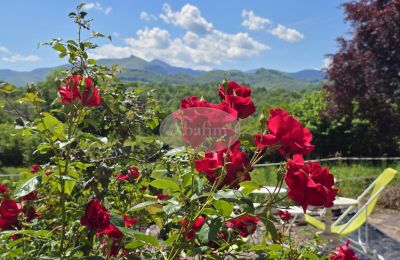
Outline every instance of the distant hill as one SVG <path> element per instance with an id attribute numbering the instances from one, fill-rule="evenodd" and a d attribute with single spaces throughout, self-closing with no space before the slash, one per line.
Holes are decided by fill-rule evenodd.
<path id="1" fill-rule="evenodd" d="M 221 70 L 203 71 L 195 70 L 187 68 L 176 67 L 158 59 L 155 59 L 149 62 L 138 57 L 130 56 L 131 57 L 119 59 L 101 59 L 96 62 L 100 65 L 110 66 L 116 64 L 123 70 L 119 76 L 121 80 L 128 81 L 136 81 L 175 84 L 192 86 L 191 85 L 219 82 L 223 79 L 226 72 L 229 79 L 256 87 L 265 88 L 270 88 L 279 87 L 289 89 L 303 89 L 312 86 L 318 85 L 325 75 L 324 72 L 317 70 L 304 70 L 294 73 L 288 73 L 275 70 L 267 69 L 262 68 L 245 72 L 238 70 L 231 70 L 225 71 Z M 18 86 L 22 86 L 28 83 L 38 82 L 44 79 L 49 73 L 55 69 L 64 66 L 60 66 L 55 68 L 44 68 L 38 69 L 28 72 L 21 72 L 10 70 L 0 70 L 0 80 L 11 83 Z"/>
<path id="2" fill-rule="evenodd" d="M 326 74 L 324 71 L 320 70 L 314 70 L 308 69 L 306 70 L 302 70 L 298 72 L 292 73 L 289 74 L 294 78 L 294 79 L 306 81 L 320 81 L 324 79 L 326 75 Z"/>

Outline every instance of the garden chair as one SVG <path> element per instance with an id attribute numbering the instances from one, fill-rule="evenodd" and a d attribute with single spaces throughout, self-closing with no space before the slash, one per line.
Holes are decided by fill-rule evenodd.
<path id="1" fill-rule="evenodd" d="M 388 168 L 383 171 L 357 199 L 359 205 L 351 206 L 331 225 L 330 232 L 339 237 L 344 237 L 358 230 L 358 241 L 350 240 L 361 248 L 360 253 L 367 254 L 369 253 L 368 242 L 368 224 L 367 220 L 375 206 L 381 193 L 389 183 L 396 175 L 398 171 Z M 305 214 L 305 221 L 318 229 L 325 230 L 325 223 L 309 215 Z M 356 208 L 358 206 L 358 210 L 354 216 L 346 222 L 342 224 L 341 223 L 344 218 Z M 365 241 L 362 241 L 361 236 L 361 227 L 365 222 Z M 367 201 L 364 204 L 365 198 L 369 194 L 370 194 Z"/>

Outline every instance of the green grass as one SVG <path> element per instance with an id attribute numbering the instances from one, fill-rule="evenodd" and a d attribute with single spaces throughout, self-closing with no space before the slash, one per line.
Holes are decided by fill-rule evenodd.
<path id="1" fill-rule="evenodd" d="M 339 189 L 338 196 L 350 197 L 354 198 L 361 194 L 370 184 L 385 168 L 390 167 L 400 171 L 400 163 L 381 163 L 377 164 L 366 162 L 353 162 L 349 163 L 339 162 L 331 162 L 327 163 L 320 163 L 324 166 L 328 167 L 336 180 L 336 185 Z M 256 168 L 254 169 L 252 175 L 256 175 L 265 174 L 264 178 L 268 180 L 268 185 L 276 185 L 276 171 L 277 167 L 273 166 L 266 166 L 268 167 Z M 388 185 L 391 187 L 395 186 L 400 187 L 400 174 Z"/>
<path id="2" fill-rule="evenodd" d="M 339 189 L 339 196 L 352 197 L 356 197 L 362 193 L 381 173 L 384 169 L 390 167 L 395 169 L 400 172 L 400 163 L 382 163 L 378 164 L 366 163 L 353 163 L 349 164 L 341 163 L 337 163 L 328 165 L 337 182 L 336 186 L 337 185 Z M 400 186 L 400 176 L 398 175 L 389 185 L 389 187 Z"/>

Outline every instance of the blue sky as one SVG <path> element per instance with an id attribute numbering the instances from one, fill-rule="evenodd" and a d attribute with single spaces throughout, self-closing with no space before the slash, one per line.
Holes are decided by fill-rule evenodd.
<path id="1" fill-rule="evenodd" d="M 266 0 L 244 1 L 240 0 L 222 1 L 203 0 L 193 1 L 128 0 L 112 1 L 88 1 L 85 8 L 94 20 L 92 29 L 113 36 L 112 42 L 106 40 L 99 42 L 100 48 L 90 55 L 95 58 L 119 58 L 135 55 L 148 60 L 158 58 L 173 65 L 201 69 L 238 69 L 245 70 L 263 67 L 292 72 L 308 68 L 322 68 L 326 62 L 325 55 L 337 51 L 336 37 L 346 35 L 350 26 L 343 21 L 343 11 L 339 6 L 345 1 L 333 0 L 328 1 L 314 0 L 282 0 L 278 1 Z M 48 47 L 37 48 L 38 43 L 59 37 L 65 39 L 76 38 L 75 26 L 66 15 L 81 1 L 63 0 L 15 0 L 1 2 L 2 14 L 0 18 L 0 69 L 28 70 L 64 64 L 65 60 L 58 59 L 56 54 Z"/>

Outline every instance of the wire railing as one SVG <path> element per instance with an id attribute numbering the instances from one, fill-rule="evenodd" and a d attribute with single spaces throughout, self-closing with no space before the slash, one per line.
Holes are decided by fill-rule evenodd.
<path id="1" fill-rule="evenodd" d="M 400 157 L 333 157 L 329 158 L 325 158 L 308 160 L 306 161 L 314 162 L 318 162 L 337 161 L 395 161 L 400 160 Z M 255 167 L 275 166 L 278 166 L 282 164 L 283 163 L 264 163 L 262 164 L 256 164 Z"/>
<path id="2" fill-rule="evenodd" d="M 325 158 L 308 160 L 306 161 L 314 162 L 318 162 L 339 161 L 396 161 L 400 160 L 400 157 L 333 157 L 329 158 Z M 282 164 L 282 162 L 278 163 L 270 163 L 256 164 L 254 167 L 278 166 Z M 0 174 L 0 178 L 5 177 L 17 177 L 20 175 L 18 174 Z M 165 171 L 167 170 L 158 169 L 160 170 L 155 170 L 158 171 Z"/>

